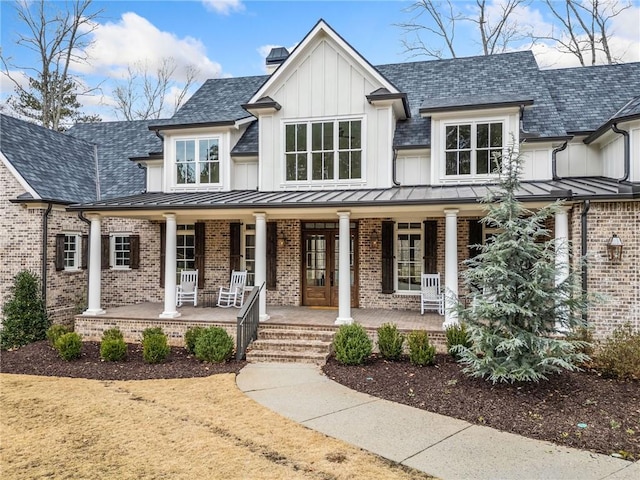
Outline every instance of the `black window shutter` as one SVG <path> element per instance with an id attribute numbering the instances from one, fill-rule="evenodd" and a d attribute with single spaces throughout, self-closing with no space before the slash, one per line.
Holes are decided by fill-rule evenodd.
<path id="1" fill-rule="evenodd" d="M 479 245 L 483 244 L 483 230 L 481 221 L 473 219 L 474 220 L 469 220 L 469 258 L 473 258 L 482 251 L 477 247 L 473 247 L 473 245 Z"/>
<path id="2" fill-rule="evenodd" d="M 160 286 L 164 288 L 165 280 L 165 271 L 166 249 L 166 223 L 161 223 L 160 226 L 160 269 L 159 276 Z"/>
<path id="3" fill-rule="evenodd" d="M 230 261 L 230 273 L 234 270 L 240 270 L 241 264 L 241 253 L 240 249 L 241 245 L 241 224 L 237 222 L 231 222 L 230 225 L 230 253 L 229 257 Z"/>
<path id="4" fill-rule="evenodd" d="M 205 276 L 205 222 L 195 222 L 195 267 L 198 271 L 198 288 L 204 288 Z"/>
<path id="5" fill-rule="evenodd" d="M 266 256 L 267 254 L 266 263 L 266 288 L 270 290 L 275 290 L 277 282 L 277 222 L 267 222 L 267 235 Z"/>
<path id="6" fill-rule="evenodd" d="M 140 247 L 140 239 L 139 235 L 129 235 L 130 257 L 130 269 L 139 269 L 139 263 L 140 253 L 139 255 Z"/>
<path id="7" fill-rule="evenodd" d="M 56 246 L 55 263 L 55 267 L 56 271 L 60 271 L 64 269 L 64 244 L 65 234 L 56 234 Z"/>
<path id="8" fill-rule="evenodd" d="M 101 269 L 108 269 L 110 265 L 110 239 L 109 235 L 101 235 Z"/>
<path id="9" fill-rule="evenodd" d="M 382 260 L 381 271 L 382 269 L 382 293 L 386 294 L 390 294 L 394 292 L 394 234 L 395 222 L 391 221 L 383 221 L 382 224 L 381 242 Z"/>
<path id="10" fill-rule="evenodd" d="M 435 220 L 424 220 L 424 236 L 423 240 L 424 256 L 424 269 L 423 273 L 438 273 L 437 266 L 437 230 L 438 222 Z"/>
<path id="11" fill-rule="evenodd" d="M 87 235 L 82 235 L 81 244 L 81 268 L 83 269 L 87 269 L 88 265 L 88 244 L 89 236 Z"/>

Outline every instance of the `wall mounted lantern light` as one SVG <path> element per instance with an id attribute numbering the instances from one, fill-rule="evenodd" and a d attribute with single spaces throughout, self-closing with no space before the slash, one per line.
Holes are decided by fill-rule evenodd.
<path id="1" fill-rule="evenodd" d="M 613 262 L 618 262 L 622 259 L 623 244 L 622 240 L 618 236 L 617 234 L 613 233 L 611 237 L 607 243 L 607 248 L 609 260 Z"/>
<path id="2" fill-rule="evenodd" d="M 370 244 L 372 248 L 377 248 L 380 244 L 380 235 L 378 231 L 377 230 L 373 230 L 370 237 Z"/>
<path id="3" fill-rule="evenodd" d="M 277 243 L 278 247 L 285 247 L 287 243 L 287 238 L 282 235 L 277 238 Z"/>

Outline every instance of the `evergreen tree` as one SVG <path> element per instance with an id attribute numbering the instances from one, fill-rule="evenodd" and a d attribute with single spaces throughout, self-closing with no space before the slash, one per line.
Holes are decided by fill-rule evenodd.
<path id="1" fill-rule="evenodd" d="M 496 229 L 497 233 L 490 241 L 476 247 L 481 253 L 466 262 L 468 267 L 462 274 L 463 280 L 473 299 L 467 306 L 457 304 L 458 319 L 466 324 L 473 345 L 454 347 L 467 375 L 489 379 L 494 382 L 536 381 L 563 370 L 574 370 L 588 358 L 583 352 L 586 343 L 565 337 L 565 333 L 585 326 L 581 314 L 586 306 L 586 301 L 580 288 L 579 277 L 575 271 L 567 271 L 564 279 L 558 279 L 555 262 L 557 249 L 570 249 L 568 244 L 550 238 L 546 223 L 561 206 L 560 201 L 536 211 L 528 210 L 517 199 L 523 158 L 511 149 L 503 158 L 499 188 L 483 201 L 487 204 L 487 214 L 482 221 L 484 225 Z"/>
<path id="2" fill-rule="evenodd" d="M 15 276 L 14 283 L 10 289 L 11 295 L 4 305 L 2 327 L 0 331 L 0 348 L 6 349 L 20 346 L 46 338 L 46 332 L 50 325 L 46 312 L 44 302 L 41 294 L 38 276 L 25 269 Z"/>

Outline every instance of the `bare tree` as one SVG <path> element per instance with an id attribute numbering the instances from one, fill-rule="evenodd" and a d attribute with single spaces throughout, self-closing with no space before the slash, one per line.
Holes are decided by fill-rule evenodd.
<path id="1" fill-rule="evenodd" d="M 612 34 L 610 27 L 610 21 L 632 6 L 631 1 L 621 3 L 616 0 L 605 1 L 595 0 L 565 0 L 559 5 L 557 1 L 545 0 L 551 14 L 561 27 L 553 30 L 547 35 L 536 35 L 533 40 L 554 41 L 560 51 L 574 55 L 579 61 L 582 66 L 597 64 L 603 57 L 603 62 L 609 64 L 617 63 L 620 59 L 613 55 L 610 48 L 610 41 Z M 603 55 L 598 55 L 599 51 Z"/>
<path id="2" fill-rule="evenodd" d="M 20 0 L 15 3 L 19 21 L 26 26 L 28 33 L 19 35 L 17 44 L 33 51 L 38 57 L 37 66 L 20 65 L 0 54 L 4 72 L 14 84 L 17 96 L 12 103 L 15 108 L 21 106 L 21 99 L 36 100 L 25 107 L 30 108 L 36 107 L 38 112 L 31 117 L 47 128 L 55 130 L 63 130 L 65 121 L 79 114 L 79 104 L 71 105 L 69 101 L 70 95 L 87 94 L 90 90 L 78 91 L 80 83 L 70 72 L 71 63 L 85 63 L 89 60 L 83 52 L 90 43 L 89 37 L 96 27 L 95 21 L 102 11 L 91 12 L 92 0 L 70 0 L 64 3 L 66 9 L 58 10 L 59 2 Z M 26 86 L 11 71 L 25 72 L 29 80 Z"/>
<path id="3" fill-rule="evenodd" d="M 182 81 L 178 80 L 178 69 L 175 59 L 165 56 L 155 70 L 151 70 L 148 62 L 139 62 L 129 66 L 127 70 L 127 76 L 113 91 L 113 95 L 116 102 L 115 113 L 127 120 L 156 119 L 171 115 L 177 111 L 184 102 L 199 73 L 198 69 L 191 65 L 187 66 L 182 73 Z M 168 106 L 167 102 L 172 102 Z"/>
<path id="4" fill-rule="evenodd" d="M 406 52 L 414 56 L 425 55 L 432 58 L 456 58 L 456 43 L 455 39 L 456 27 L 468 23 L 474 23 L 478 31 L 483 55 L 489 55 L 506 51 L 511 44 L 526 37 L 514 18 L 514 12 L 518 6 L 528 4 L 530 0 L 507 0 L 493 4 L 500 12 L 497 16 L 490 11 L 490 7 L 485 0 L 476 0 L 476 7 L 472 15 L 466 15 L 458 10 L 452 0 L 418 0 L 404 10 L 413 15 L 409 22 L 397 24 L 409 38 L 405 38 L 401 40 Z"/>

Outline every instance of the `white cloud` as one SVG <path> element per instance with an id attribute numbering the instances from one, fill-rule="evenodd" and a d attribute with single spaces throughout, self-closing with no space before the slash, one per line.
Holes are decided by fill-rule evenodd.
<path id="1" fill-rule="evenodd" d="M 161 63 L 163 58 L 172 57 L 176 63 L 176 80 L 185 80 L 179 76 L 184 74 L 185 68 L 191 64 L 200 71 L 199 80 L 221 76 L 221 65 L 207 58 L 205 46 L 198 40 L 191 37 L 178 38 L 175 34 L 160 30 L 146 19 L 132 12 L 128 12 L 116 23 L 97 24 L 92 36 L 93 42 L 86 52 L 90 62 L 74 64 L 74 69 L 82 74 L 98 75 L 114 78 L 122 78 L 127 73 L 127 66 L 137 63 L 145 63 L 152 72 Z"/>
<path id="2" fill-rule="evenodd" d="M 235 11 L 239 12 L 244 10 L 244 6 L 241 0 L 202 0 L 202 2 L 206 8 L 217 13 L 224 15 L 228 15 L 232 12 Z"/>
<path id="3" fill-rule="evenodd" d="M 15 70 L 11 70 L 9 73 L 13 79 L 12 81 L 4 71 L 0 71 L 0 97 L 5 99 L 9 96 L 13 94 L 15 90 L 15 85 L 14 80 L 23 87 L 28 87 L 28 76 L 24 72 Z"/>

